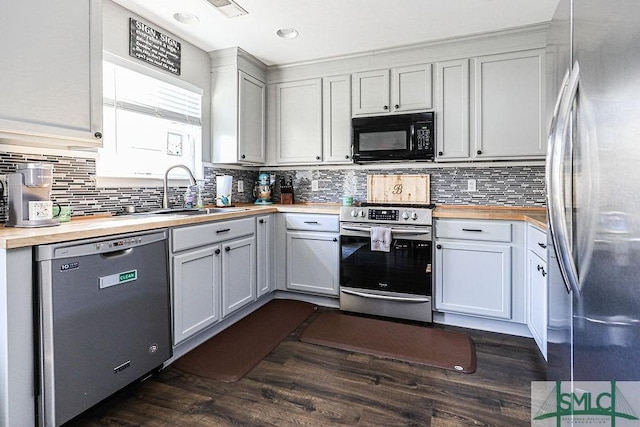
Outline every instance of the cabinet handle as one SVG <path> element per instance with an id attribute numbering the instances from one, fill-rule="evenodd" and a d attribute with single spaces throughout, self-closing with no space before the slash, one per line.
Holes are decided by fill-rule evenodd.
<path id="1" fill-rule="evenodd" d="M 245 159 L 246 157 L 243 153 L 241 156 L 242 159 Z"/>
<path id="2" fill-rule="evenodd" d="M 383 108 L 384 110 L 388 110 L 389 108 L 386 104 Z"/>
<path id="3" fill-rule="evenodd" d="M 443 154 L 442 150 L 441 152 L 440 150 L 438 153 L 439 156 L 442 156 Z"/>
<path id="4" fill-rule="evenodd" d="M 349 159 L 350 156 L 349 155 L 345 155 L 345 159 Z"/>
<path id="5" fill-rule="evenodd" d="M 400 108 L 399 107 L 399 105 L 397 104 L 393 107 L 396 109 Z"/>
<path id="6" fill-rule="evenodd" d="M 312 224 L 316 225 L 319 223 L 316 221 L 304 221 L 305 224 Z"/>
<path id="7" fill-rule="evenodd" d="M 260 219 L 259 222 L 261 224 L 265 223 L 265 220 L 264 219 Z"/>
<path id="8" fill-rule="evenodd" d="M 482 150 L 477 150 L 477 154 L 480 155 L 482 154 Z"/>
<path id="9" fill-rule="evenodd" d="M 102 133 L 98 131 L 94 133 L 94 137 L 97 139 L 101 139 L 103 135 L 102 134 Z"/>
<path id="10" fill-rule="evenodd" d="M 544 248 L 542 249 L 546 249 L 547 247 L 547 245 L 543 243 L 539 242 L 538 243 L 539 247 Z"/>
<path id="11" fill-rule="evenodd" d="M 322 158 L 320 156 L 316 156 L 316 160 L 320 160 Z"/>
<path id="12" fill-rule="evenodd" d="M 220 229 L 222 230 L 217 230 L 216 233 L 223 233 L 228 232 L 231 230 L 229 229 Z"/>
<path id="13" fill-rule="evenodd" d="M 333 240 L 333 242 L 337 242 L 337 238 L 334 237 Z"/>
<path id="14" fill-rule="evenodd" d="M 537 265 L 537 270 L 540 271 L 543 277 L 546 276 L 547 273 L 546 272 L 544 269 L 544 267 L 540 265 Z"/>
<path id="15" fill-rule="evenodd" d="M 226 248 L 225 246 L 225 251 L 228 252 L 232 249 L 228 246 Z"/>
<path id="16" fill-rule="evenodd" d="M 220 249 L 216 249 L 215 252 L 216 255 L 219 255 L 221 253 Z"/>
<path id="17" fill-rule="evenodd" d="M 468 232 L 481 232 L 484 230 L 480 229 L 470 229 L 464 228 L 461 230 Z"/>
<path id="18" fill-rule="evenodd" d="M 442 249 L 442 247 L 439 243 L 438 245 L 436 245 L 437 250 L 438 249 Z"/>

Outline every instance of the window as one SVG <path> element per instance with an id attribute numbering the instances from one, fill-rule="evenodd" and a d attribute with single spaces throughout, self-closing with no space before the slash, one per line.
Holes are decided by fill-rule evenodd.
<path id="1" fill-rule="evenodd" d="M 189 167 L 196 175 L 200 174 L 202 138 L 201 119 L 203 90 L 182 81 L 139 66 L 141 72 L 115 62 L 126 62 L 116 58 L 112 61 L 103 61 L 103 117 L 104 133 L 103 148 L 99 150 L 97 165 L 97 177 L 138 178 L 162 178 L 167 168 L 176 164 L 182 164 Z M 180 176 L 177 168 L 176 177 Z"/>

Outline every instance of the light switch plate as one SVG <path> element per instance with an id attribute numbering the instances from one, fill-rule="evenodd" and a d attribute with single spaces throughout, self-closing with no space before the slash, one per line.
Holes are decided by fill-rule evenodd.
<path id="1" fill-rule="evenodd" d="M 319 191 L 319 184 L 318 180 L 312 180 L 311 183 L 311 190 L 314 191 Z"/>
<path id="2" fill-rule="evenodd" d="M 478 191 L 477 190 L 477 183 L 475 179 L 468 179 L 467 182 L 467 191 L 472 192 Z"/>
<path id="3" fill-rule="evenodd" d="M 244 191 L 244 184 L 241 180 L 237 182 L 237 189 L 238 193 L 243 193 Z"/>

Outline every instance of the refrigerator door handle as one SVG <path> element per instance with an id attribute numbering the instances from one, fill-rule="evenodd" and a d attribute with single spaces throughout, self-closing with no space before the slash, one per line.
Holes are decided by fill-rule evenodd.
<path id="1" fill-rule="evenodd" d="M 580 75 L 580 67 L 576 60 L 568 79 L 561 90 L 563 93 L 560 100 L 556 119 L 549 136 L 548 168 L 547 173 L 547 199 L 549 215 L 549 226 L 562 276 L 571 291 L 578 297 L 580 296 L 580 286 L 576 266 L 570 248 L 567 225 L 565 214 L 566 209 L 563 174 L 563 159 L 570 133 L 571 125 L 571 113 L 577 93 Z"/>

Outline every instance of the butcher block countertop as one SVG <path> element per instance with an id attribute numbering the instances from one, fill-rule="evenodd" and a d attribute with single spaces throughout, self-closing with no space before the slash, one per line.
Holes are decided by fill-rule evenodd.
<path id="1" fill-rule="evenodd" d="M 164 215 L 134 215 L 112 216 L 108 214 L 100 214 L 82 217 L 72 217 L 71 221 L 50 227 L 28 228 L 0 227 L 0 248 L 8 249 L 98 237 L 194 224 L 213 221 L 226 220 L 279 212 L 311 213 L 316 214 L 339 214 L 339 204 L 320 204 L 266 205 L 238 205 L 246 210 L 186 216 Z"/>
<path id="2" fill-rule="evenodd" d="M 515 220 L 527 221 L 540 228 L 547 229 L 547 217 L 546 208 L 530 207 L 513 207 L 491 206 L 468 206 L 438 205 L 433 214 L 434 218 L 482 219 Z"/>
<path id="3" fill-rule="evenodd" d="M 281 212 L 286 213 L 339 214 L 341 205 L 334 203 L 302 203 L 287 205 L 280 204 L 266 205 L 238 205 L 246 210 L 188 216 L 138 215 L 112 216 L 108 214 L 83 217 L 73 217 L 71 221 L 57 226 L 36 228 L 24 228 L 0 227 L 0 248 L 9 249 L 98 237 L 194 224 L 212 221 L 226 220 L 250 216 Z M 434 218 L 500 219 L 505 220 L 523 220 L 546 230 L 546 210 L 542 208 L 472 206 L 452 206 L 438 205 L 434 212 Z"/>

